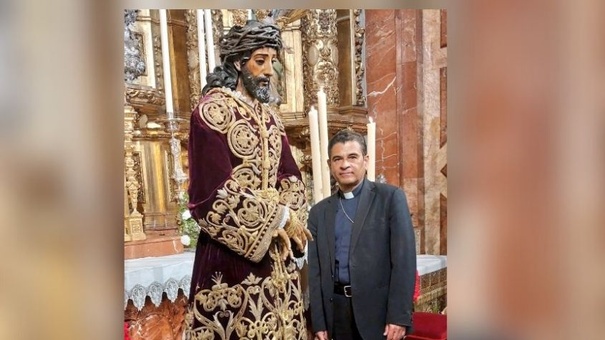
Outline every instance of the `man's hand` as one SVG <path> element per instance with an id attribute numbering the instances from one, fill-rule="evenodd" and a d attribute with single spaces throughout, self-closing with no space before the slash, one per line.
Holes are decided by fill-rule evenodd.
<path id="1" fill-rule="evenodd" d="M 385 326 L 385 330 L 383 334 L 386 338 L 388 340 L 399 340 L 403 339 L 405 335 L 406 329 L 404 326 L 401 326 L 393 324 L 388 324 Z"/>
<path id="2" fill-rule="evenodd" d="M 327 331 L 319 331 L 321 332 L 316 332 L 315 335 L 314 340 L 329 340 Z"/>
<path id="3" fill-rule="evenodd" d="M 300 220 L 295 212 L 291 211 L 289 220 L 284 228 L 287 234 L 296 244 L 298 249 L 303 253 L 308 240 L 313 240 L 312 236 L 310 232 L 306 227 Z"/>
<path id="4" fill-rule="evenodd" d="M 281 229 L 277 229 L 279 230 L 275 230 L 272 236 L 274 238 L 278 238 L 278 245 L 280 248 L 280 256 L 284 262 L 288 257 L 288 256 L 293 257 L 290 240 L 285 230 Z"/>

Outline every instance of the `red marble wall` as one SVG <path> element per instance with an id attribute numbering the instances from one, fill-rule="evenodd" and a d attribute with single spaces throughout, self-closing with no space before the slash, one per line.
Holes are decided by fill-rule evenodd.
<path id="1" fill-rule="evenodd" d="M 421 87 L 418 83 L 418 65 L 422 62 L 421 41 L 421 12 L 417 10 L 366 10 L 366 73 L 368 113 L 376 122 L 377 127 L 376 156 L 376 176 L 383 175 L 388 183 L 401 187 L 406 193 L 411 210 L 413 223 L 417 230 L 418 251 L 422 252 L 423 236 L 419 231 L 424 224 L 423 214 L 423 154 L 422 117 L 419 113 L 418 102 L 418 91 Z"/>

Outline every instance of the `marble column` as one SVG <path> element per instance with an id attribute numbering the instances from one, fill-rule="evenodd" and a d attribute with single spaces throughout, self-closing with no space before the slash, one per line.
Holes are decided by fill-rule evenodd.
<path id="1" fill-rule="evenodd" d="M 439 10 L 366 10 L 366 47 L 368 108 L 369 115 L 375 119 L 377 126 L 377 142 L 376 177 L 384 176 L 387 182 L 400 186 L 405 190 L 411 210 L 417 238 L 417 252 L 431 254 L 447 254 L 447 122 L 446 118 L 447 78 L 447 45 L 445 39 L 444 12 Z"/>
<path id="2" fill-rule="evenodd" d="M 422 47 L 419 34 L 421 21 L 420 10 L 366 10 L 366 70 L 368 114 L 375 120 L 377 128 L 376 137 L 376 176 L 404 189 L 412 215 L 412 221 L 415 227 L 417 247 L 419 253 L 424 253 L 424 198 L 423 137 L 422 132 L 423 118 L 418 103 L 420 85 L 417 71 L 422 59 Z"/>
<path id="3" fill-rule="evenodd" d="M 422 78 L 421 82 L 422 86 L 421 106 L 423 107 L 423 146 L 425 198 L 425 224 L 426 252 L 430 254 L 439 254 L 446 253 L 446 226 L 442 224 L 442 210 L 446 209 L 447 195 L 447 181 L 446 177 L 447 155 L 447 141 L 444 134 L 446 127 L 444 123 L 446 115 L 442 107 L 445 102 L 442 98 L 443 91 L 442 84 L 446 82 L 445 71 L 447 64 L 447 46 L 443 47 L 441 43 L 441 10 L 422 10 Z"/>

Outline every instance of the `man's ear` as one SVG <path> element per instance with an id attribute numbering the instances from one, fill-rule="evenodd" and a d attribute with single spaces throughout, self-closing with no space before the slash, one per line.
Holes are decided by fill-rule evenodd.
<path id="1" fill-rule="evenodd" d="M 238 72 L 239 70 L 241 73 L 241 65 L 239 60 L 238 60 L 234 62 L 234 65 Z"/>

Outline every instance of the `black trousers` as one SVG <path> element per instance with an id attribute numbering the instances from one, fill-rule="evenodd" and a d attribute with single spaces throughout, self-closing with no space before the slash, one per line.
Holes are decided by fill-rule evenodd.
<path id="1" fill-rule="evenodd" d="M 338 294 L 334 294 L 333 300 L 334 314 L 334 333 L 331 337 L 335 340 L 363 340 L 356 326 L 353 312 L 351 298 Z"/>

